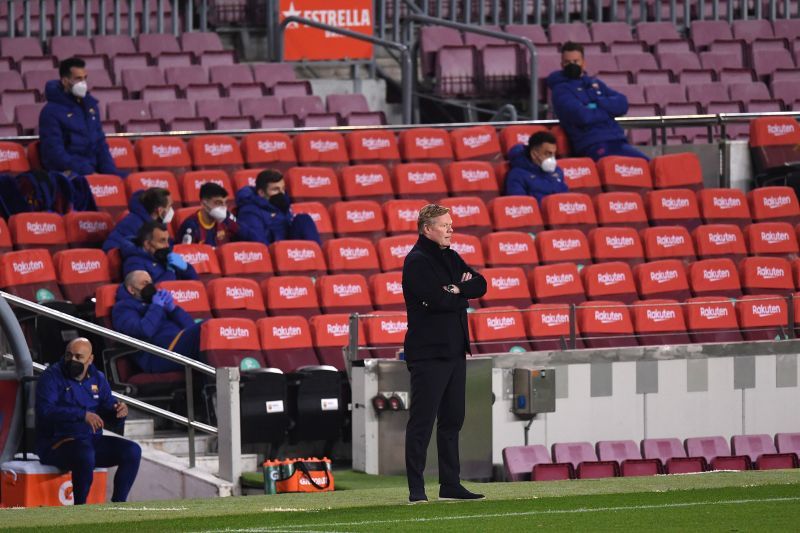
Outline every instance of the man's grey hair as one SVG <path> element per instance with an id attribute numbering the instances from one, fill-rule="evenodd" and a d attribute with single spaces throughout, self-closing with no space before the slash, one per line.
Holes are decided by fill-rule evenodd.
<path id="1" fill-rule="evenodd" d="M 418 232 L 420 235 L 424 234 L 424 227 L 431 224 L 433 219 L 449 213 L 450 209 L 441 205 L 433 204 L 429 204 L 420 209 L 418 217 Z"/>

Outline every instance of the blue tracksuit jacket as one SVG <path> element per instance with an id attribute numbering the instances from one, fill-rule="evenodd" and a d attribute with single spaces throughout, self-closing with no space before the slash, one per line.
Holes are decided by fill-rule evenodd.
<path id="1" fill-rule="evenodd" d="M 509 156 L 511 169 L 506 176 L 505 185 L 505 195 L 517 195 L 534 196 L 540 204 L 543 197 L 557 193 L 568 192 L 568 187 L 564 181 L 563 170 L 558 166 L 554 172 L 548 174 L 537 165 L 529 158 L 527 146 L 518 144 L 509 151 Z"/>

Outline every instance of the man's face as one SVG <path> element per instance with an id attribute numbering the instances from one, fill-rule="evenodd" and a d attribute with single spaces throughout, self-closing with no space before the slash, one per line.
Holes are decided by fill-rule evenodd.
<path id="1" fill-rule="evenodd" d="M 425 225 L 424 230 L 424 235 L 438 244 L 442 249 L 451 245 L 451 237 L 453 233 L 452 219 L 449 213 L 448 213 L 432 219 L 430 223 Z"/>
<path id="2" fill-rule="evenodd" d="M 262 197 L 263 196 L 267 198 L 278 194 L 285 193 L 285 180 L 281 179 L 280 181 L 268 183 L 267 187 L 263 191 Z"/>
<path id="3" fill-rule="evenodd" d="M 156 251 L 162 249 L 169 248 L 169 235 L 168 231 L 163 230 L 156 228 L 153 232 L 151 239 L 143 243 L 143 249 L 152 255 Z"/>
<path id="4" fill-rule="evenodd" d="M 61 80 L 64 87 L 65 91 L 71 92 L 73 86 L 79 82 L 88 80 L 88 76 L 85 68 L 73 67 L 70 70 L 70 76 L 62 78 Z"/>
<path id="5" fill-rule="evenodd" d="M 127 288 L 128 292 L 138 300 L 142 300 L 141 292 L 144 287 L 152 283 L 152 279 L 149 273 L 142 271 L 132 280 L 132 282 Z"/>
<path id="6" fill-rule="evenodd" d="M 556 155 L 557 148 L 556 144 L 544 142 L 544 143 L 531 149 L 530 153 L 531 159 L 535 164 L 540 165 L 546 159 L 557 156 Z"/>
<path id="7" fill-rule="evenodd" d="M 73 342 L 67 349 L 65 353 L 65 361 L 75 361 L 84 365 L 84 370 L 79 379 L 83 379 L 85 377 L 88 367 L 93 361 L 93 356 L 91 344 L 87 342 Z"/>
<path id="8" fill-rule="evenodd" d="M 169 194 L 166 198 L 167 202 L 165 206 L 156 208 L 156 216 L 158 220 L 163 220 L 168 212 L 173 206 L 173 202 Z"/>
<path id="9" fill-rule="evenodd" d="M 561 59 L 561 64 L 562 68 L 570 64 L 574 64 L 578 65 L 583 72 L 585 69 L 585 63 L 584 58 L 582 53 L 578 51 L 566 51 L 562 52 Z"/>
<path id="10" fill-rule="evenodd" d="M 210 212 L 215 208 L 220 207 L 227 207 L 227 198 L 220 196 L 207 199 L 201 200 L 202 207 L 206 214 L 210 216 Z"/>

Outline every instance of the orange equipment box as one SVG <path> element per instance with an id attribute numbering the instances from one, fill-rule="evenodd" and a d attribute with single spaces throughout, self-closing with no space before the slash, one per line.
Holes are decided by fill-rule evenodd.
<path id="1" fill-rule="evenodd" d="M 22 507 L 61 506 L 74 505 L 71 475 L 69 472 L 64 473 L 56 467 L 43 465 L 37 461 L 11 461 L 0 464 L 0 507 Z M 106 499 L 107 469 L 103 468 L 96 468 L 94 474 L 94 479 L 86 503 L 104 503 Z"/>

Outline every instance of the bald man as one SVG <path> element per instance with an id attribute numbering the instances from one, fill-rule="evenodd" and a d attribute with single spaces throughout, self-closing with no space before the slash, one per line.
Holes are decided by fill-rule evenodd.
<path id="1" fill-rule="evenodd" d="M 133 441 L 102 434 L 106 424 L 122 425 L 128 413 L 127 406 L 113 397 L 108 382 L 103 374 L 93 364 L 92 342 L 85 338 L 76 338 L 68 344 L 63 359 L 52 365 L 40 376 L 36 390 L 36 426 L 37 430 L 36 451 L 41 463 L 72 472 L 73 495 L 75 505 L 85 504 L 92 484 L 94 467 L 119 467 L 114 479 L 113 502 L 125 502 L 139 470 L 142 449 Z"/>

